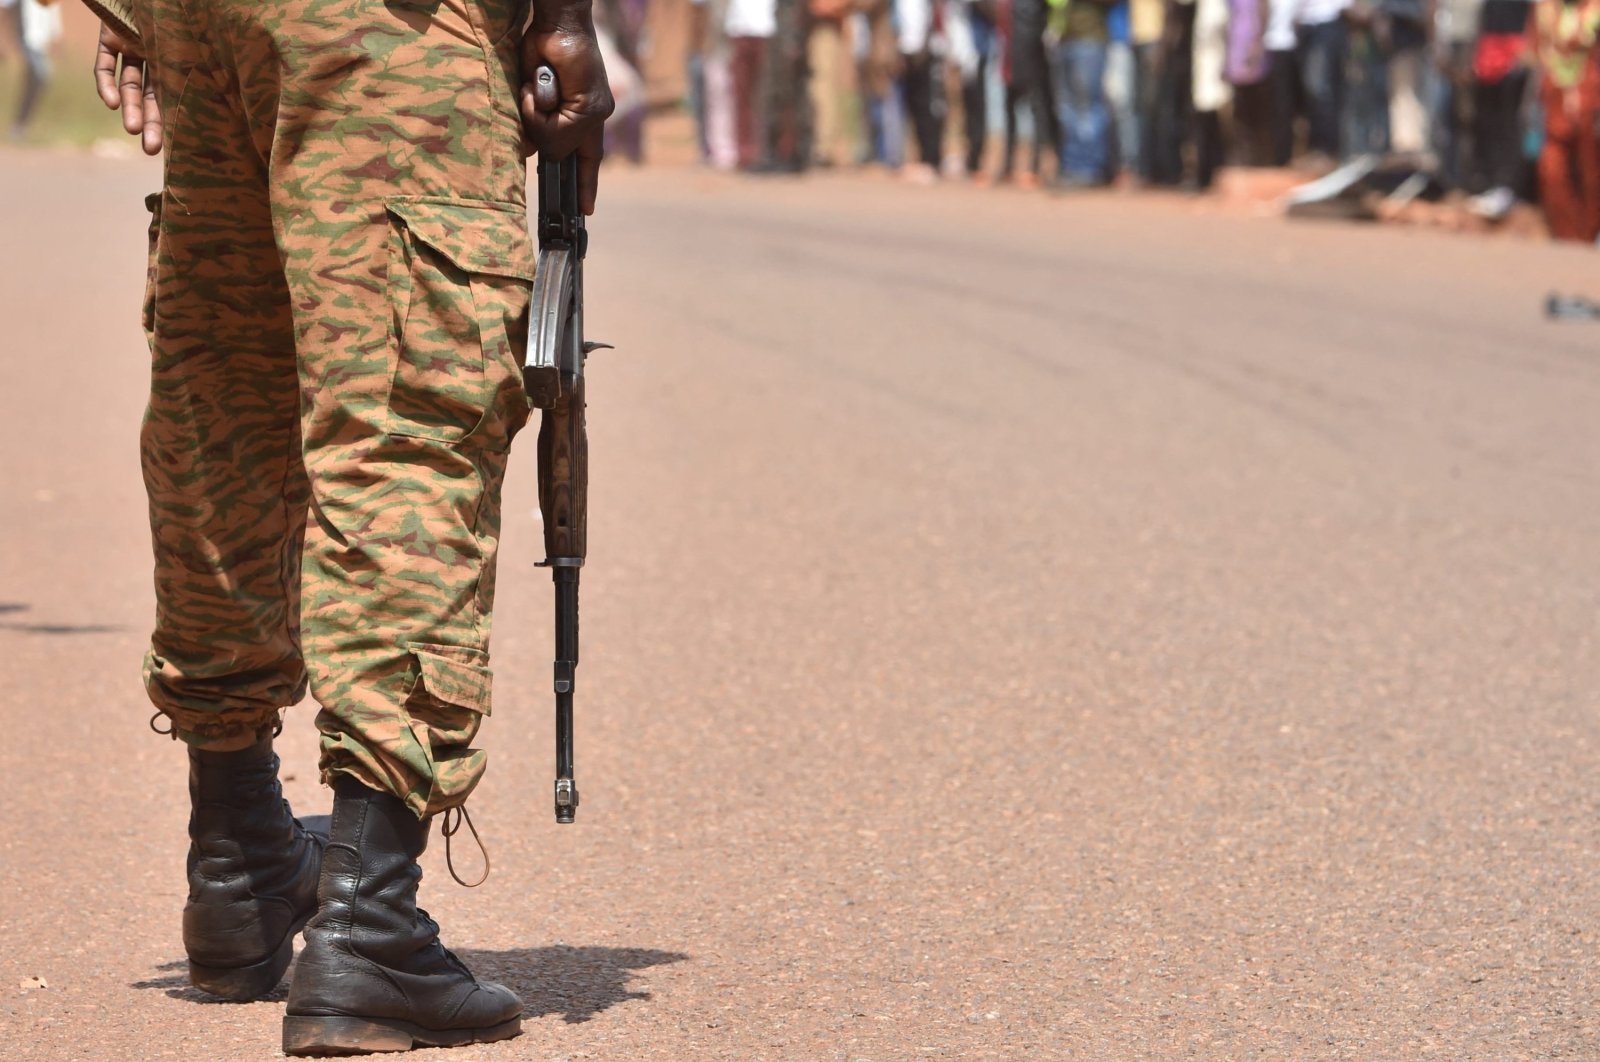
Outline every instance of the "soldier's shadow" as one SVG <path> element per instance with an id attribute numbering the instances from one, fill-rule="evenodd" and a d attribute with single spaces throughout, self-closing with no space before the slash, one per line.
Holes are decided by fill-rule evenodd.
<path id="1" fill-rule="evenodd" d="M 533 1018 L 559 1015 L 564 1022 L 574 1024 L 589 1021 L 599 1013 L 619 1003 L 650 1000 L 651 993 L 630 988 L 637 971 L 690 959 L 687 954 L 653 949 L 596 947 L 553 946 L 502 951 L 466 950 L 457 953 L 478 977 L 504 984 L 524 1000 L 524 1017 Z"/>
<path id="2" fill-rule="evenodd" d="M 479 978 L 504 984 L 524 1000 L 524 1017 L 532 1019 L 555 1015 L 570 1024 L 586 1022 L 618 1003 L 650 1000 L 651 993 L 630 988 L 636 971 L 689 959 L 687 954 L 653 949 L 551 946 L 539 948 L 500 950 L 460 950 L 457 954 Z M 224 1002 L 192 987 L 188 982 L 186 961 L 178 960 L 157 967 L 162 976 L 132 983 L 131 988 L 164 990 L 169 997 L 200 1003 Z M 282 1002 L 287 998 L 287 978 L 261 1002 Z"/>

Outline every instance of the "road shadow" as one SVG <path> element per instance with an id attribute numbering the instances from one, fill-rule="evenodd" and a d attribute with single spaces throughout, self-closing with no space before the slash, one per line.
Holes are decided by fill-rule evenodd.
<path id="1" fill-rule="evenodd" d="M 651 1000 L 650 992 L 633 991 L 628 987 L 637 970 L 688 960 L 690 955 L 654 949 L 552 946 L 538 948 L 497 951 L 464 949 L 457 954 L 480 978 L 496 981 L 511 989 L 525 1002 L 524 1017 L 533 1018 L 557 1015 L 568 1024 L 584 1023 L 618 1003 Z"/>
<path id="2" fill-rule="evenodd" d="M 226 1000 L 195 988 L 190 982 L 188 974 L 188 964 L 186 960 L 175 960 L 156 967 L 159 976 L 132 982 L 129 987 L 137 989 L 161 990 L 170 998 L 202 1004 L 227 1005 L 239 1005 L 234 1001 Z M 272 991 L 256 1002 L 284 1002 L 287 998 L 289 982 L 287 977 Z"/>
<path id="3" fill-rule="evenodd" d="M 28 634 L 51 635 L 72 635 L 122 632 L 128 628 L 122 625 L 88 624 L 6 623 L 0 621 L 0 631 L 12 631 Z"/>
<path id="4" fill-rule="evenodd" d="M 689 959 L 687 954 L 652 949 L 554 946 L 538 948 L 502 950 L 460 950 L 457 954 L 480 979 L 499 982 L 514 991 L 525 1002 L 524 1017 L 532 1019 L 555 1015 L 571 1025 L 586 1022 L 618 1003 L 651 1000 L 651 993 L 629 989 L 636 971 Z M 229 1005 L 227 1001 L 196 989 L 189 983 L 187 961 L 175 960 L 156 967 L 157 976 L 131 983 L 131 988 L 163 991 L 168 997 L 195 1003 Z M 287 997 L 289 976 L 259 1002 L 283 1002 Z"/>
<path id="5" fill-rule="evenodd" d="M 90 624 L 28 623 L 23 622 L 3 621 L 0 625 L 0 631 L 12 631 L 29 634 L 60 635 L 87 634 L 120 632 L 126 629 L 123 625 Z M 10 615 L 30 611 L 31 605 L 14 602 L 0 602 L 0 615 Z"/>

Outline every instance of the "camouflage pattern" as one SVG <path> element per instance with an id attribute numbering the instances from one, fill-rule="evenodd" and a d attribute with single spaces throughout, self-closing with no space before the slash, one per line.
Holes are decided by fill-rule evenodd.
<path id="1" fill-rule="evenodd" d="M 246 745 L 309 689 L 319 704 L 323 777 L 346 772 L 430 815 L 462 802 L 482 775 L 485 754 L 469 747 L 490 705 L 489 638 L 502 483 L 511 439 L 529 416 L 518 360 L 524 342 L 535 254 L 526 225 L 523 131 L 516 107 L 518 33 L 527 6 L 515 0 L 141 0 L 140 30 L 154 66 L 166 130 L 164 191 L 151 198 L 151 269 L 144 321 L 153 357 L 152 391 L 141 442 L 155 547 L 158 616 L 144 672 L 150 697 L 184 741 L 217 749 Z"/>

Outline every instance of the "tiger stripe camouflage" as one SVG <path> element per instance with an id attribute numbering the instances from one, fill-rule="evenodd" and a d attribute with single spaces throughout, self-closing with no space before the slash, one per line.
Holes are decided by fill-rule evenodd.
<path id="1" fill-rule="evenodd" d="M 469 747 L 491 703 L 489 643 L 502 484 L 510 443 L 530 411 L 519 370 L 535 258 L 526 224 L 523 133 L 515 102 L 522 0 L 141 0 L 138 27 L 155 72 L 166 131 L 163 192 L 151 198 L 151 264 L 144 320 L 152 354 L 152 389 L 140 441 L 155 549 L 157 620 L 144 670 L 149 695 L 183 741 L 218 750 L 248 745 L 309 689 L 318 704 L 323 778 L 342 771 L 400 797 L 420 816 L 463 802 L 484 772 L 484 753 Z"/>

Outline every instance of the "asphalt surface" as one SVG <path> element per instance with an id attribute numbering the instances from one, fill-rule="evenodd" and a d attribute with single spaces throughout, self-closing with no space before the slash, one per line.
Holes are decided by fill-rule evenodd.
<path id="1" fill-rule="evenodd" d="M 504 539 L 490 773 L 471 806 L 495 864 L 482 889 L 459 889 L 430 849 L 423 899 L 467 962 L 520 991 L 529 1006 L 519 1041 L 452 1051 L 450 1059 L 889 1060 L 927 1059 L 1594 1059 L 1600 1056 L 1597 735 L 1600 326 L 1540 320 L 1546 290 L 1600 292 L 1600 262 L 1587 250 L 1225 215 L 1186 200 L 1033 196 L 833 178 L 747 183 L 674 170 L 610 176 L 592 235 L 590 330 L 619 347 L 591 361 L 592 503 L 578 704 L 579 823 L 557 828 L 550 813 L 549 582 L 540 570 L 531 447 L 514 464 Z M 136 440 L 147 358 L 137 326 L 148 162 L 0 153 L 6 224 L 0 405 L 0 726 L 0 1055 L 7 1059 L 256 1059 L 276 1056 L 282 1003 L 212 1004 L 186 986 L 179 935 L 186 807 L 182 750 L 150 732 L 136 669 L 153 606 Z M 298 706 L 281 741 L 288 793 L 301 813 L 324 813 L 309 706 Z"/>

